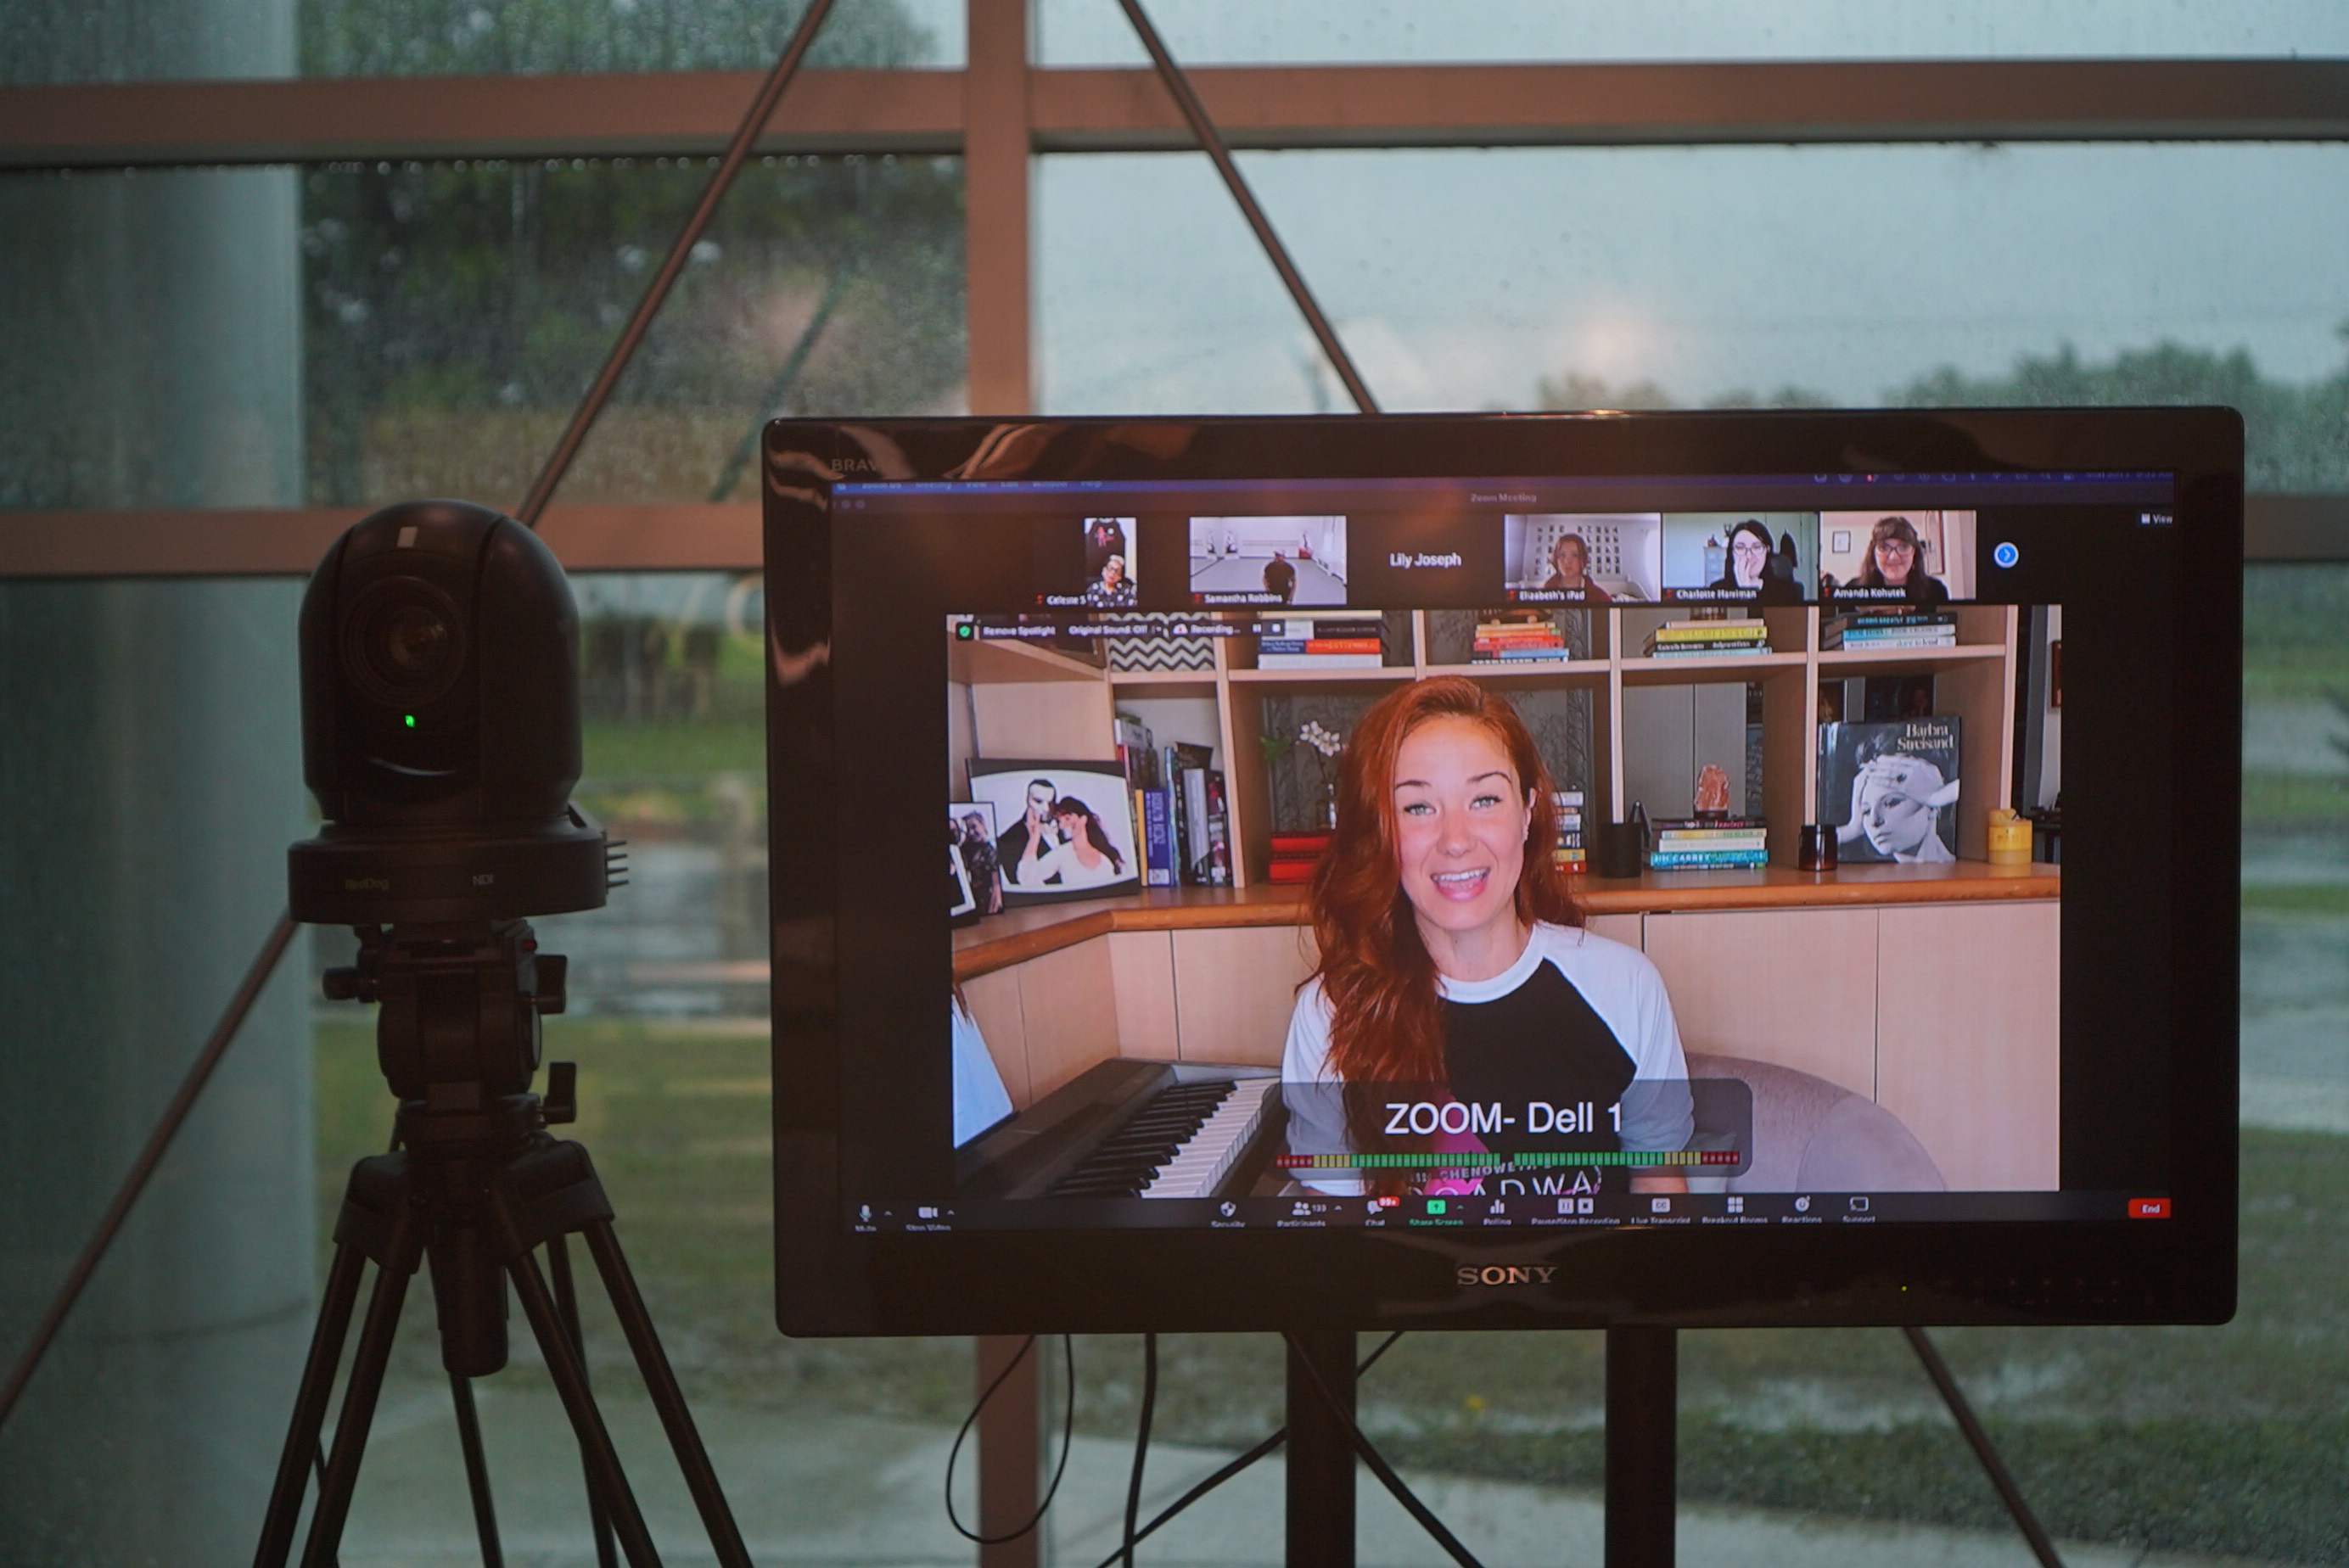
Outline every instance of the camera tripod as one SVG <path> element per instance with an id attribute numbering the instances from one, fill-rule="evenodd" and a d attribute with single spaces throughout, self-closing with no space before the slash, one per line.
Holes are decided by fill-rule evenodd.
<path id="1" fill-rule="evenodd" d="M 528 923 L 516 920 L 362 928 L 358 963 L 326 975 L 329 997 L 379 1003 L 378 1060 L 399 1103 L 392 1152 L 362 1160 L 353 1169 L 335 1233 L 336 1251 L 255 1557 L 256 1568 L 283 1568 L 293 1541 L 366 1263 L 378 1268 L 301 1560 L 305 1568 L 327 1568 L 336 1559 L 410 1276 L 428 1264 L 484 1564 L 502 1561 L 470 1380 L 502 1369 L 508 1359 L 506 1284 L 511 1280 L 580 1446 L 599 1562 L 611 1565 L 614 1534 L 632 1568 L 658 1568 L 659 1559 L 589 1387 L 566 1238 L 583 1235 L 720 1563 L 750 1568 L 750 1559 L 613 1228 L 614 1212 L 584 1148 L 544 1130 L 576 1116 L 573 1064 L 553 1063 L 545 1097 L 529 1091 L 540 1058 L 540 1016 L 564 1009 L 564 959 L 540 953 Z"/>

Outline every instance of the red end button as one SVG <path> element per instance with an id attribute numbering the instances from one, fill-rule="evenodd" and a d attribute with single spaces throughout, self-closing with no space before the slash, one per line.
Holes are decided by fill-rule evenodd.
<path id="1" fill-rule="evenodd" d="M 2170 1217 L 2170 1201 L 2166 1198 L 2138 1198 L 2128 1201 L 2128 1217 L 2135 1219 L 2165 1219 Z"/>

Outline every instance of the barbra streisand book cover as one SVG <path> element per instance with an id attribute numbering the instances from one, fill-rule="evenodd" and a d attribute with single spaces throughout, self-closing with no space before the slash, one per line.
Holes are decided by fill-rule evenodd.
<path id="1" fill-rule="evenodd" d="M 1848 862 L 1947 862 L 1956 860 L 1956 820 L 1961 751 L 1961 721 L 1954 716 L 1875 722 L 1826 724 L 1820 729 L 1816 805 L 1822 820 L 1837 828 L 1840 860 Z"/>

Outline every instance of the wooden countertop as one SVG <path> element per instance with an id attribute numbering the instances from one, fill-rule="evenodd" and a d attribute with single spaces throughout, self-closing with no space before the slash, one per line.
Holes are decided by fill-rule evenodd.
<path id="1" fill-rule="evenodd" d="M 1759 871 L 1651 872 L 1636 880 L 1586 876 L 1576 885 L 1587 916 L 1691 911 L 2052 900 L 2060 897 L 2060 869 L 2054 865 L 1994 866 L 1975 861 L 1938 865 L 1874 864 L 1815 874 L 1774 865 Z M 956 979 L 963 981 L 1111 933 L 1297 925 L 1307 923 L 1303 887 L 1285 884 L 1233 891 L 1192 888 L 1022 908 L 954 932 Z"/>

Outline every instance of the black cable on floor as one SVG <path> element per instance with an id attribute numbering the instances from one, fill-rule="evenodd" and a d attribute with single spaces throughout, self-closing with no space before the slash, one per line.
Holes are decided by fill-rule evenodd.
<path id="1" fill-rule="evenodd" d="M 1284 1335 L 1297 1352 L 1292 1364 L 1302 1366 L 1317 1393 L 1346 1429 L 1358 1456 L 1395 1499 L 1441 1547 L 1463 1568 L 1482 1568 L 1481 1564 L 1399 1477 L 1388 1464 L 1293 1335 Z"/>
<path id="2" fill-rule="evenodd" d="M 1125 1568 L 1133 1568 L 1133 1552 L 1139 1538 L 1136 1529 L 1157 1387 L 1158 1373 L 1158 1347 L 1156 1333 L 1143 1334 L 1143 1379 L 1136 1437 L 1125 1506 L 1123 1543 L 1120 1553 Z"/>
<path id="3" fill-rule="evenodd" d="M 945 1501 L 949 1523 L 967 1540 L 982 1546 L 1002 1544 L 1024 1536 L 1038 1526 L 1051 1505 L 1063 1479 L 1072 1447 L 1075 1393 L 1072 1337 L 1064 1334 L 1064 1410 L 1062 1450 L 1050 1482 L 1032 1516 L 1017 1529 L 993 1537 L 967 1529 L 957 1513 L 952 1494 L 953 1476 L 959 1452 L 985 1406 L 1034 1347 L 1037 1336 L 1030 1335 L 981 1394 L 959 1429 L 949 1453 L 945 1482 Z"/>
<path id="4" fill-rule="evenodd" d="M 1288 1435 L 1285 1424 L 1250 1449 L 1197 1482 L 1132 1536 L 1137 1545 L 1203 1498 L 1281 1448 Z M 1403 1336 L 1403 1331 L 1393 1331 L 1356 1367 L 1357 1377 L 1368 1372 Z M 1097 1568 L 1114 1568 L 1126 1550 L 1123 1547 L 1103 1559 Z"/>

